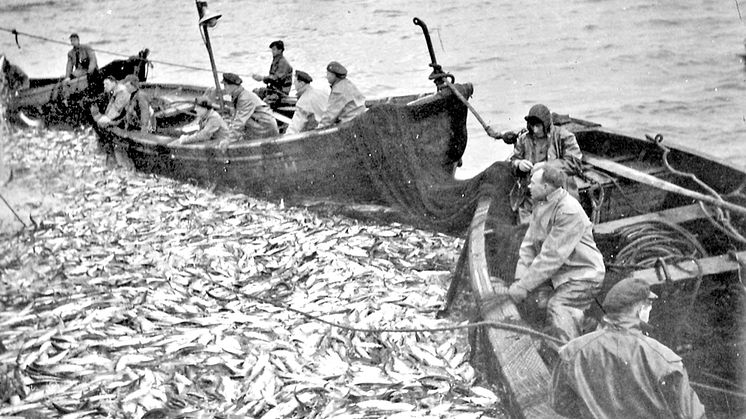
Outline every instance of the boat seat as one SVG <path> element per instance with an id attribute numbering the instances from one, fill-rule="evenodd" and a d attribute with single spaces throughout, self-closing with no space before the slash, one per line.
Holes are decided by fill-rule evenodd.
<path id="1" fill-rule="evenodd" d="M 652 221 L 662 221 L 672 223 L 679 224 L 704 218 L 705 214 L 697 203 L 684 206 L 672 208 L 656 212 L 653 212 L 631 217 L 606 222 L 595 225 L 593 229 L 594 234 L 612 234 L 624 227 L 641 222 Z"/>
<path id="2" fill-rule="evenodd" d="M 584 174 L 590 181 L 583 179 L 577 179 L 578 189 L 582 191 L 586 190 L 595 184 L 599 184 L 604 187 L 611 186 L 616 178 L 610 174 L 599 169 L 584 161 L 582 164 Z M 583 152 L 587 157 L 595 159 L 601 159 L 611 161 L 617 163 L 629 163 L 625 165 L 639 172 L 653 176 L 663 174 L 668 172 L 664 166 L 660 165 L 653 165 L 637 162 L 635 157 L 627 155 L 614 158 L 601 157 L 591 153 Z"/>
<path id="3" fill-rule="evenodd" d="M 739 271 L 741 268 L 741 263 L 746 257 L 746 251 L 741 251 L 732 253 L 692 260 L 688 260 L 675 264 L 669 264 L 666 269 L 668 276 L 667 280 L 675 282 L 695 278 L 700 275 L 704 276 L 722 273 L 732 271 Z M 650 284 L 656 284 L 661 282 L 661 278 L 659 270 L 655 268 L 649 268 L 633 271 L 631 275 L 634 278 L 639 278 Z"/>

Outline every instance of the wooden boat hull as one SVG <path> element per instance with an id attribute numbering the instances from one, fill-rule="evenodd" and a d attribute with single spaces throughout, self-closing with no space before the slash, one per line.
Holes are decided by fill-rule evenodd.
<path id="1" fill-rule="evenodd" d="M 223 151 L 204 145 L 170 147 L 168 143 L 178 137 L 178 131 L 169 136 L 127 131 L 117 128 L 97 131 L 102 142 L 113 144 L 121 155 L 126 155 L 137 170 L 236 190 L 255 196 L 290 199 L 299 198 L 317 198 L 360 203 L 386 203 L 368 174 L 380 161 L 385 147 L 413 146 L 409 153 L 417 155 L 416 163 L 422 169 L 431 171 L 436 178 L 451 179 L 466 145 L 466 107 L 447 89 L 433 95 L 400 97 L 368 102 L 369 110 L 354 120 L 331 128 L 238 143 Z M 458 86 L 464 96 L 470 96 L 472 92 L 471 84 Z"/>
<path id="2" fill-rule="evenodd" d="M 145 81 L 147 77 L 147 63 L 148 50 L 143 50 L 138 55 L 122 60 L 116 60 L 89 75 L 67 80 L 60 78 L 47 78 L 31 79 L 29 88 L 18 91 L 10 99 L 7 109 L 8 116 L 11 121 L 17 123 L 23 123 L 21 115 L 28 120 L 56 126 L 75 126 L 91 122 L 90 106 L 95 104 L 102 108 L 107 105 L 103 93 L 103 81 L 108 75 L 120 80 L 129 74 L 137 74 L 140 81 Z"/>
<path id="3" fill-rule="evenodd" d="M 686 148 L 667 145 L 668 153 L 655 142 L 613 132 L 584 121 L 573 120 L 566 125 L 576 136 L 584 156 L 584 179 L 580 181 L 581 202 L 591 218 L 595 219 L 594 236 L 607 264 L 607 273 L 599 303 L 611 286 L 623 277 L 631 275 L 647 280 L 661 296 L 653 310 L 651 335 L 673 349 L 683 358 L 696 391 L 708 410 L 708 417 L 741 417 L 746 411 L 742 390 L 735 383 L 743 382 L 746 369 L 742 357 L 744 346 L 742 331 L 746 330 L 745 301 L 746 288 L 741 279 L 742 261 L 746 256 L 746 245 L 715 227 L 693 198 L 672 191 L 671 185 L 705 193 L 691 178 L 679 175 L 666 168 L 662 158 L 665 154 L 672 168 L 692 173 L 733 204 L 746 204 L 746 171 Z M 527 227 L 512 225 L 504 219 L 491 217 L 492 208 L 502 198 L 494 196 L 481 199 L 470 228 L 467 257 L 469 283 L 484 320 L 507 322 L 540 328 L 544 310 L 532 300 L 517 306 L 505 295 L 514 275 L 519 243 Z M 542 362 L 537 342 L 529 336 L 515 331 L 490 328 L 478 333 L 480 366 L 494 382 L 504 386 L 514 413 L 528 419 L 558 417 L 549 406 L 552 366 Z M 704 252 L 682 257 L 658 257 L 651 249 L 674 245 L 665 240 L 664 231 L 647 233 L 657 244 L 646 249 L 644 241 L 626 243 L 628 228 L 662 221 L 696 240 Z M 746 231 L 746 219 L 738 207 L 732 209 L 730 225 L 740 232 Z M 630 246 L 637 259 L 625 260 L 621 253 Z M 456 285 L 467 276 L 463 274 L 454 279 Z M 593 308 L 597 316 L 602 315 L 599 304 Z M 653 259 L 644 261 L 649 251 Z M 658 184 L 655 179 L 671 182 Z"/>

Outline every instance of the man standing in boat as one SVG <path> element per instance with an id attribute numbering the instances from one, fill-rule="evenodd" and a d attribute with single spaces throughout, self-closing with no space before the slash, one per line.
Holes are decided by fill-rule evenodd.
<path id="1" fill-rule="evenodd" d="M 305 72 L 298 70 L 296 73 L 296 89 L 298 98 L 295 111 L 292 119 L 286 131 L 287 134 L 293 134 L 314 129 L 317 126 L 323 115 L 326 107 L 327 95 L 323 92 L 314 88 L 311 84 L 313 80 L 311 76 Z"/>
<path id="2" fill-rule="evenodd" d="M 520 247 L 514 282 L 509 286 L 508 294 L 517 303 L 522 302 L 528 294 L 550 281 L 552 287 L 547 304 L 547 317 L 551 333 L 566 342 L 580 335 L 583 328 L 585 310 L 590 306 L 598 292 L 605 273 L 603 256 L 596 246 L 592 232 L 592 224 L 578 201 L 565 190 L 566 175 L 558 162 L 548 162 L 532 172 L 529 188 L 535 203 L 528 228 Z"/>
<path id="3" fill-rule="evenodd" d="M 213 108 L 211 101 L 207 98 L 203 98 L 195 99 L 195 110 L 198 117 L 199 129 L 196 133 L 189 135 L 183 135 L 171 144 L 178 145 L 182 145 L 202 143 L 207 143 L 216 144 L 220 146 L 226 145 L 230 138 L 228 127 L 224 120 Z"/>
<path id="4" fill-rule="evenodd" d="M 660 342 L 643 334 L 642 326 L 647 323 L 656 296 L 644 280 L 630 277 L 622 280 L 611 288 L 603 303 L 605 315 L 602 323 L 596 331 L 572 340 L 560 350 L 560 360 L 553 372 L 551 405 L 558 414 L 573 418 L 675 418 L 698 419 L 705 417 L 705 409 L 690 385 L 687 373 L 680 357 Z"/>
<path id="5" fill-rule="evenodd" d="M 554 124 L 550 110 L 544 104 L 535 104 L 525 118 L 528 127 L 518 135 L 510 161 L 517 177 L 517 182 L 510 195 L 511 205 L 518 214 L 519 222 L 526 223 L 530 219 L 533 201 L 528 192 L 528 186 L 531 170 L 547 161 L 559 160 L 564 171 L 570 176 L 579 170 L 582 154 L 574 134 L 562 127 Z M 487 130 L 489 135 L 495 138 L 503 138 L 508 142 L 516 136 L 511 133 L 500 134 L 491 127 Z M 569 184 L 568 189 L 573 195 L 577 195 L 577 189 L 573 178 L 568 177 Z"/>
<path id="6" fill-rule="evenodd" d="M 287 96 L 290 92 L 292 85 L 292 80 L 293 68 L 284 56 L 284 42 L 281 40 L 276 40 L 269 45 L 273 58 L 269 71 L 269 75 L 264 76 L 259 74 L 253 74 L 252 78 L 257 81 L 266 83 L 267 87 L 255 89 L 254 93 L 269 104 L 278 103 L 282 96 Z"/>
<path id="7" fill-rule="evenodd" d="M 229 127 L 232 137 L 237 140 L 243 140 L 271 137 L 279 134 L 276 121 L 268 105 L 254 93 L 247 90 L 241 86 L 242 80 L 238 75 L 231 73 L 224 73 L 222 80 L 225 94 L 230 94 L 233 106 L 234 113 L 229 123 Z M 204 95 L 213 99 L 215 88 L 209 88 Z"/>
<path id="8" fill-rule="evenodd" d="M 67 54 L 66 78 L 73 78 L 91 74 L 98 69 L 96 57 L 95 53 L 91 47 L 87 45 L 81 45 L 78 34 L 74 33 L 70 35 L 70 42 L 73 47 Z"/>
<path id="9" fill-rule="evenodd" d="M 343 65 L 335 61 L 331 61 L 327 67 L 327 79 L 331 87 L 331 91 L 328 100 L 326 110 L 319 124 L 319 128 L 324 128 L 334 124 L 346 122 L 365 112 L 365 98 L 353 83 L 347 79 L 347 70 Z"/>

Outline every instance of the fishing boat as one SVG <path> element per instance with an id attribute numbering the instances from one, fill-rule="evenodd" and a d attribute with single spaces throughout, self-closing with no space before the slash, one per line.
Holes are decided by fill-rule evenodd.
<path id="1" fill-rule="evenodd" d="M 377 182 L 370 175 L 387 163 L 382 157 L 398 150 L 416 155 L 417 170 L 427 170 L 434 178 L 451 179 L 466 146 L 466 108 L 450 88 L 431 94 L 402 96 L 366 101 L 367 111 L 351 121 L 329 128 L 235 143 L 223 150 L 211 145 L 170 145 L 174 140 L 194 126 L 194 116 L 190 114 L 190 98 L 194 90 L 184 86 L 170 86 L 172 94 L 163 94 L 166 87 L 161 86 L 161 101 L 173 105 L 156 112 L 156 129 L 153 134 L 114 128 L 97 128 L 100 141 L 113 145 L 119 156 L 125 155 L 137 170 L 236 190 L 254 196 L 289 200 L 306 197 L 361 203 L 386 203 L 385 199 L 373 185 Z M 453 85 L 462 95 L 468 97 L 472 92 L 471 84 Z"/>
<path id="2" fill-rule="evenodd" d="M 57 126 L 78 126 L 82 124 L 88 124 L 90 120 L 90 106 L 96 103 L 100 107 L 105 107 L 106 101 L 102 94 L 103 90 L 103 80 L 111 75 L 119 81 L 129 74 L 136 74 L 141 81 L 145 81 L 147 77 L 149 49 L 144 49 L 134 56 L 124 59 L 112 61 L 92 74 L 71 79 L 59 78 L 33 78 L 29 80 L 29 87 L 18 91 L 11 96 L 7 106 L 7 114 L 10 121 L 18 123 L 35 125 L 39 123 Z"/>
<path id="3" fill-rule="evenodd" d="M 583 175 L 579 180 L 581 203 L 594 224 L 594 236 L 608 266 L 603 288 L 596 301 L 601 302 L 610 287 L 624 277 L 632 276 L 646 280 L 661 298 L 655 303 L 651 317 L 652 335 L 682 357 L 695 390 L 706 407 L 709 417 L 742 417 L 746 411 L 743 383 L 745 368 L 742 359 L 746 344 L 742 335 L 746 321 L 746 287 L 743 281 L 746 256 L 746 208 L 746 171 L 697 151 L 665 143 L 661 136 L 640 138 L 611 131 L 589 122 L 555 115 L 555 119 L 575 134 L 583 154 Z M 526 229 L 511 222 L 503 194 L 481 196 L 469 228 L 468 237 L 449 292 L 445 314 L 451 309 L 461 286 L 468 284 L 483 321 L 510 323 L 538 331 L 543 329 L 545 309 L 532 299 L 518 306 L 506 295 L 514 276 L 519 246 Z M 515 329 L 485 328 L 475 334 L 477 362 L 492 382 L 505 389 L 510 408 L 518 418 L 558 418 L 549 405 L 552 366 L 547 364 L 538 339 Z M 587 315 L 594 317 L 602 316 L 600 303 Z"/>
<path id="4" fill-rule="evenodd" d="M 120 128 L 95 128 L 102 145 L 137 170 L 239 191 L 254 196 L 292 201 L 307 198 L 363 204 L 385 204 L 408 198 L 407 188 L 425 184 L 420 180 L 426 177 L 428 185 L 439 185 L 451 181 L 465 149 L 467 138 L 466 123 L 468 98 L 474 93 L 470 83 L 456 84 L 453 76 L 442 71 L 435 58 L 426 25 L 415 17 L 414 23 L 421 26 L 427 42 L 433 72 L 429 77 L 438 86 L 435 92 L 370 100 L 366 102 L 367 111 L 350 121 L 335 126 L 300 133 L 253 140 L 242 140 L 221 150 L 213 145 L 172 145 L 179 136 L 196 129 L 193 97 L 205 90 L 190 86 L 168 85 L 143 87 L 150 90 L 157 103 L 155 133 L 130 131 Z M 288 122 L 294 111 L 292 98 L 273 109 L 279 123 Z M 217 18 L 205 13 L 198 5 L 203 33 L 207 35 L 208 21 Z M 227 114 L 231 114 L 230 103 L 223 103 Z M 206 45 L 210 53 L 209 37 L 205 36 Z"/>

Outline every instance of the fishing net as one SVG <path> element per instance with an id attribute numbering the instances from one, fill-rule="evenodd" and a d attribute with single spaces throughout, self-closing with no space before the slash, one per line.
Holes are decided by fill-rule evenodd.
<path id="1" fill-rule="evenodd" d="M 497 162 L 475 177 L 467 180 L 454 180 L 452 173 L 463 152 L 466 142 L 466 128 L 463 122 L 466 117 L 466 107 L 453 101 L 444 101 L 408 108 L 402 113 L 402 106 L 378 105 L 375 110 L 375 124 L 368 124 L 363 117 L 357 135 L 352 139 L 350 152 L 363 157 L 361 169 L 366 171 L 371 183 L 386 204 L 397 209 L 439 231 L 456 234 L 464 233 L 472 220 L 478 199 L 483 196 L 494 196 L 492 214 L 505 223 L 513 223 L 514 216 L 508 200 L 510 190 L 515 181 L 508 162 Z M 428 124 L 418 123 L 423 117 L 428 117 Z M 441 161 L 433 161 L 434 156 L 440 156 Z M 439 113 L 440 117 L 432 118 Z"/>

